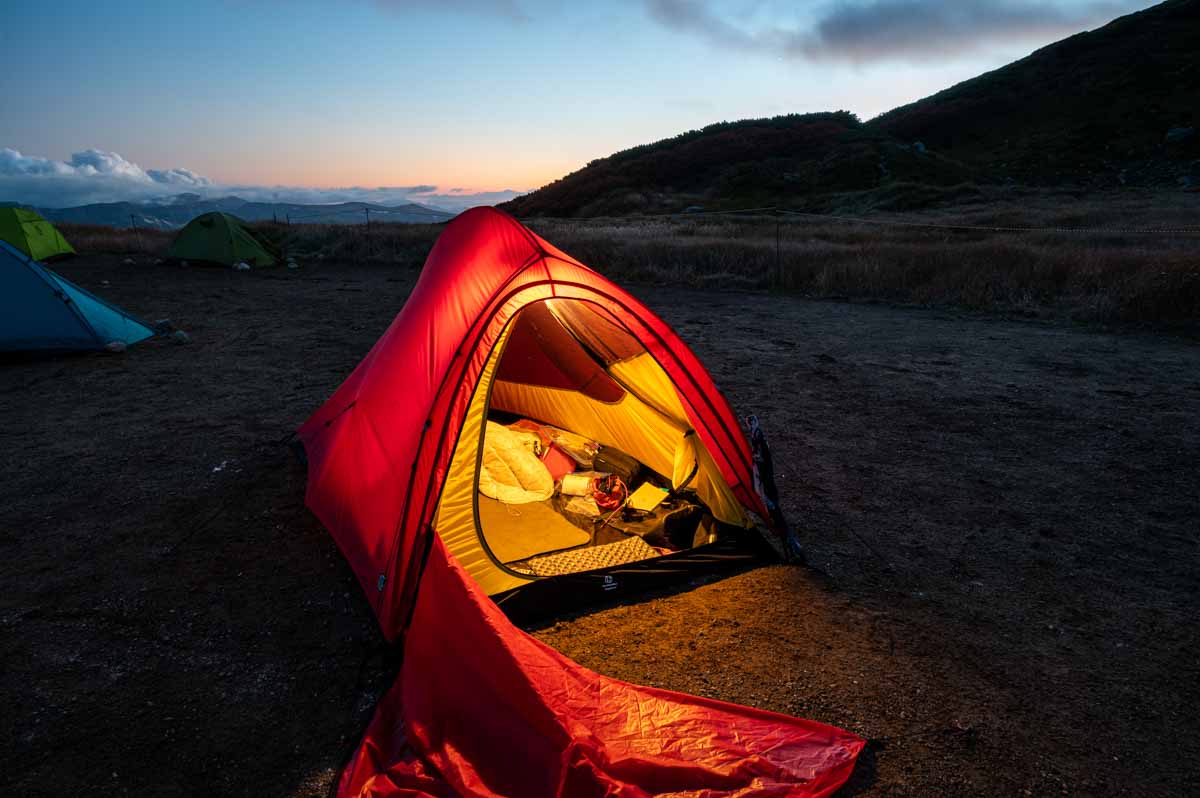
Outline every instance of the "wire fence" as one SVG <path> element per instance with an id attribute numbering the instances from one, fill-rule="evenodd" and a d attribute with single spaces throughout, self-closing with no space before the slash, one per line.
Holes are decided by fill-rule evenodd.
<path id="1" fill-rule="evenodd" d="M 456 214 L 419 207 L 397 209 L 380 207 L 376 208 L 365 207 L 340 210 L 331 210 L 301 215 L 285 213 L 285 223 L 289 225 L 294 222 L 304 222 L 315 219 L 327 219 L 331 217 L 343 218 L 352 216 L 362 218 L 365 225 L 370 225 L 372 212 L 377 216 L 376 222 L 384 222 L 407 221 L 407 219 L 399 219 L 395 217 L 410 217 L 414 216 L 428 218 L 433 223 L 448 221 Z"/>
<path id="2" fill-rule="evenodd" d="M 1162 206 L 1135 200 L 1124 206 L 1014 205 L 892 216 L 838 214 L 767 205 L 715 210 L 698 209 L 620 217 L 527 217 L 520 219 L 549 241 L 612 278 L 629 282 L 728 289 L 783 290 L 809 296 L 854 297 L 978 308 L 1017 308 L 1021 312 L 1040 313 L 1049 308 L 1085 320 L 1195 324 L 1200 312 L 1200 227 L 1189 225 L 1189 205 Z M 259 229 L 285 260 L 293 257 L 301 263 L 366 261 L 419 270 L 440 231 L 440 224 L 404 224 L 370 206 L 287 216 Z M 171 233 L 137 228 L 100 235 L 93 231 L 79 232 L 93 237 L 79 248 L 110 252 L 165 252 Z M 449 217 L 434 211 L 407 209 L 441 223 Z"/>
<path id="3" fill-rule="evenodd" d="M 920 221 L 889 218 L 874 218 L 798 210 L 779 206 L 761 206 L 747 208 L 712 210 L 686 210 L 615 217 L 573 217 L 541 216 L 519 217 L 519 221 L 526 224 L 536 224 L 540 222 L 589 223 L 610 219 L 616 222 L 629 223 L 647 219 L 691 220 L 712 217 L 759 217 L 778 220 L 790 219 L 839 224 L 969 232 L 1093 235 L 1200 236 L 1200 226 L 1138 227 L 1115 226 L 1111 227 L 1051 225 L 991 225 Z M 362 218 L 363 226 L 370 227 L 371 223 L 424 223 L 411 221 L 411 217 L 425 217 L 431 225 L 446 222 L 458 215 L 452 212 L 416 207 L 397 209 L 379 207 L 330 210 L 304 214 L 285 213 L 283 220 L 275 218 L 276 222 L 290 225 L 294 223 L 310 223 L 352 224 L 341 219 Z M 334 216 L 339 221 L 329 221 Z"/>
<path id="4" fill-rule="evenodd" d="M 1200 227 L 1178 226 L 1154 228 L 1120 227 L 981 225 L 872 218 L 805 211 L 775 206 L 762 206 L 750 208 L 718 210 L 686 210 L 612 218 L 622 221 L 635 221 L 639 219 L 669 219 L 684 220 L 720 216 L 732 216 L 772 218 L 790 218 L 847 224 L 971 232 L 1013 233 L 1050 233 L 1096 235 L 1154 235 L 1181 236 L 1200 235 Z M 567 222 L 589 222 L 597 218 L 539 216 L 520 218 L 523 223 L 536 223 L 542 221 Z"/>

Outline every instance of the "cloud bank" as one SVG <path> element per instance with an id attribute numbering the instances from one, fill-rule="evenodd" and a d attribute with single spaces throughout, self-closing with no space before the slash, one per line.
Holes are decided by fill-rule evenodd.
<path id="1" fill-rule="evenodd" d="M 841 0 L 825 6 L 810 26 L 772 22 L 754 24 L 719 13 L 708 0 L 644 0 L 651 19 L 673 31 L 698 37 L 719 48 L 783 58 L 849 62 L 857 64 L 884 61 L 926 62 L 943 60 L 979 51 L 991 45 L 1025 41 L 1042 43 L 1103 24 L 1121 15 L 1153 5 L 1153 0 L 1093 0 L 1072 5 L 1038 0 Z M 777 21 L 783 15 L 771 14 Z"/>
<path id="2" fill-rule="evenodd" d="M 24 155 L 15 149 L 0 148 L 0 199 L 13 200 L 44 206 L 63 198 L 73 205 L 122 199 L 138 200 L 180 191 L 203 191 L 214 186 L 210 180 L 186 169 L 146 170 L 115 153 L 91 149 L 73 154 L 68 162 Z"/>
<path id="3" fill-rule="evenodd" d="M 116 153 L 90 149 L 73 154 L 68 161 L 60 161 L 24 154 L 14 149 L 0 147 L 0 200 L 19 202 L 42 207 L 69 207 L 93 203 L 126 201 L 139 202 L 158 200 L 181 193 L 191 193 L 206 197 L 236 196 L 253 201 L 310 204 L 324 204 L 354 201 L 393 205 L 415 202 L 457 211 L 474 205 L 499 203 L 520 195 L 518 191 L 470 192 L 458 187 L 441 193 L 435 185 L 380 187 L 315 188 L 288 186 L 222 185 L 185 168 L 163 170 L 145 169 Z"/>

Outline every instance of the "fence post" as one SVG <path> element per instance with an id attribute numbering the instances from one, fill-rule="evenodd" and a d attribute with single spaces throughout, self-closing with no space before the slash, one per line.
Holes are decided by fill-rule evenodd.
<path id="1" fill-rule="evenodd" d="M 366 233 L 368 256 L 373 256 L 373 245 L 370 234 L 371 230 L 370 225 L 370 211 L 369 207 L 364 207 L 364 211 L 366 222 Z"/>
<path id="2" fill-rule="evenodd" d="M 144 246 L 141 238 L 139 229 L 138 229 L 134 215 L 130 214 L 131 225 L 135 233 L 135 236 L 138 243 L 138 248 L 140 252 L 145 252 Z"/>
<path id="3" fill-rule="evenodd" d="M 774 210 L 776 225 L 776 267 L 778 286 L 781 290 L 783 287 L 783 274 L 781 260 L 780 225 L 780 213 L 777 207 Z"/>

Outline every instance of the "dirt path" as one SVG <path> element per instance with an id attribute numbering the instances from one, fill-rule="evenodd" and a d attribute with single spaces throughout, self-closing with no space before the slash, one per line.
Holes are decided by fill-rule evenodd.
<path id="1" fill-rule="evenodd" d="M 842 725 L 875 740 L 847 792 L 865 795 L 1113 794 L 1178 795 L 1200 790 L 1195 706 L 1198 696 L 1197 459 L 1200 454 L 1200 348 L 1190 341 L 883 307 L 647 287 L 636 290 L 694 346 L 738 410 L 759 412 L 778 452 L 787 509 L 805 530 L 813 569 L 767 567 L 682 592 L 561 622 L 537 634 L 581 663 L 618 677 L 732 700 Z M 0 628 L 7 723 L 0 726 L 1 782 L 20 795 L 90 793 L 308 795 L 323 790 L 391 677 L 369 609 L 330 538 L 302 506 L 304 472 L 280 441 L 335 388 L 395 315 L 416 274 L 328 264 L 266 274 L 125 264 L 92 257 L 62 264 L 64 274 L 152 319 L 169 317 L 194 336 L 191 345 L 152 342 L 127 353 L 0 365 L 3 452 Z"/>

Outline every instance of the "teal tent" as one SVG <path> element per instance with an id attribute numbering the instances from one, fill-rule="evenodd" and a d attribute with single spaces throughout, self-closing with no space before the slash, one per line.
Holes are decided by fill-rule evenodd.
<path id="1" fill-rule="evenodd" d="M 152 336 L 154 332 L 147 324 L 79 287 L 7 243 L 0 241 L 0 352 L 89 350 L 102 349 L 113 343 L 132 344 Z"/>

